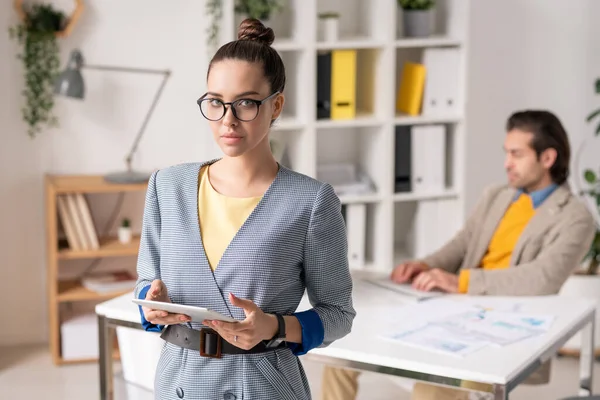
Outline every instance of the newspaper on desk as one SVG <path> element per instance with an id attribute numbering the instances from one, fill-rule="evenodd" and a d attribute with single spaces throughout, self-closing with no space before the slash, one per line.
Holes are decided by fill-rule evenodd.
<path id="1" fill-rule="evenodd" d="M 382 335 L 384 339 L 407 345 L 414 346 L 428 350 L 462 357 L 488 346 L 506 346 L 544 333 L 550 328 L 554 320 L 553 315 L 533 315 L 519 312 L 520 304 L 516 301 L 491 299 L 487 300 L 475 299 L 462 301 L 438 298 L 409 305 L 396 310 L 404 315 L 394 315 L 398 322 L 387 332 Z"/>

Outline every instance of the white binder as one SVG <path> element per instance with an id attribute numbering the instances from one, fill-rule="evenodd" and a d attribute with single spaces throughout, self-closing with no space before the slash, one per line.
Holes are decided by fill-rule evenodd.
<path id="1" fill-rule="evenodd" d="M 348 260 L 350 268 L 359 268 L 364 266 L 365 262 L 366 234 L 366 213 L 367 205 L 365 204 L 358 203 L 354 204 L 349 204 L 345 205 L 345 215 L 348 243 Z"/>
<path id="2" fill-rule="evenodd" d="M 445 125 L 420 125 L 411 127 L 411 180 L 412 192 L 416 194 L 427 194 L 431 193 L 438 194 L 445 190 L 445 177 L 446 161 L 445 152 L 446 144 Z"/>
<path id="3" fill-rule="evenodd" d="M 427 116 L 437 115 L 454 116 L 460 114 L 459 90 L 460 78 L 460 50 L 455 48 L 428 48 L 424 50 L 423 62 L 427 71 L 426 76 L 422 108 L 422 115 Z"/>

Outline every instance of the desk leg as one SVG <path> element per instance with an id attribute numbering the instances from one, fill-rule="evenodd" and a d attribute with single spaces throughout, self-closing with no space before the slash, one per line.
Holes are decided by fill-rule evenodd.
<path id="1" fill-rule="evenodd" d="M 494 384 L 493 387 L 494 400 L 508 400 L 508 393 L 507 389 L 505 385 Z"/>
<path id="2" fill-rule="evenodd" d="M 580 385 L 579 396 L 590 396 L 592 393 L 592 381 L 594 361 L 594 336 L 595 312 L 586 326 L 581 331 L 580 371 Z"/>
<path id="3" fill-rule="evenodd" d="M 100 384 L 100 400 L 113 400 L 114 395 L 113 384 L 113 362 L 112 358 L 114 333 L 107 319 L 102 316 L 98 316 L 99 340 L 99 362 Z"/>

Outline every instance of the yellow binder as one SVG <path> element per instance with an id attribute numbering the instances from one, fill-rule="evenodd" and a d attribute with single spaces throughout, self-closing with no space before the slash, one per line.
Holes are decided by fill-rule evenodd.
<path id="1" fill-rule="evenodd" d="M 351 119 L 355 117 L 356 113 L 356 66 L 357 50 L 332 50 L 331 89 L 331 119 Z"/>
<path id="2" fill-rule="evenodd" d="M 415 116 L 420 114 L 425 83 L 426 71 L 425 65 L 416 63 L 406 62 L 403 67 L 396 105 L 396 111 Z"/>

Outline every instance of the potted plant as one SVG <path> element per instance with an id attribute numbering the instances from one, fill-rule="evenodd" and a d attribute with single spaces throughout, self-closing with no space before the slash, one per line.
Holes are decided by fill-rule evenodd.
<path id="1" fill-rule="evenodd" d="M 249 18 L 253 18 L 261 20 L 264 23 L 269 20 L 272 14 L 280 11 L 283 7 L 282 0 L 236 0 L 235 6 L 235 10 L 237 13 L 242 14 Z"/>
<path id="2" fill-rule="evenodd" d="M 319 31 L 321 40 L 328 42 L 332 42 L 337 41 L 338 37 L 339 13 L 333 12 L 326 12 L 318 14 L 319 24 Z"/>
<path id="3" fill-rule="evenodd" d="M 433 20 L 432 11 L 435 5 L 435 0 L 398 0 L 398 5 L 402 8 L 403 22 L 403 37 L 426 37 L 431 35 L 433 29 L 432 24 Z"/>
<path id="4" fill-rule="evenodd" d="M 66 18 L 63 13 L 54 9 L 51 5 L 41 4 L 33 4 L 30 8 L 21 10 L 23 18 L 19 24 L 9 29 L 11 38 L 16 39 L 22 47 L 22 51 L 18 54 L 17 58 L 22 61 L 24 69 L 25 87 L 23 91 L 25 103 L 22 109 L 22 118 L 27 123 L 29 136 L 33 137 L 41 131 L 43 125 L 56 126 L 57 120 L 53 113 L 54 102 L 53 97 L 53 82 L 59 72 L 59 46 L 57 40 L 57 32 L 61 32 L 65 28 Z"/>
<path id="5" fill-rule="evenodd" d="M 589 298 L 595 298 L 598 302 L 598 309 L 596 313 L 596 323 L 600 325 L 600 275 L 598 275 L 598 269 L 600 262 L 600 179 L 598 174 L 592 169 L 585 169 L 582 175 L 588 187 L 582 188 L 579 179 L 574 180 L 576 188 L 580 195 L 585 196 L 594 210 L 594 218 L 597 223 L 598 229 L 587 254 L 582 261 L 582 267 L 566 281 L 560 291 L 560 295 L 567 296 Z M 567 354 L 578 354 L 581 344 L 580 334 L 577 334 L 563 346 L 560 353 Z M 579 157 L 582 149 L 589 146 L 588 140 L 584 140 L 575 155 L 574 163 L 577 171 L 579 171 Z M 600 329 L 595 331 L 596 354 L 600 354 Z M 600 116 L 600 109 L 589 114 L 586 121 L 590 123 L 598 116 Z M 595 83 L 595 92 L 600 95 L 600 78 Z M 595 129 L 595 135 L 591 139 L 600 137 L 600 123 Z"/>
<path id="6" fill-rule="evenodd" d="M 122 221 L 121 225 L 118 230 L 118 239 L 120 243 L 124 244 L 131 243 L 132 233 L 130 224 L 130 220 L 128 218 L 124 218 Z"/>

